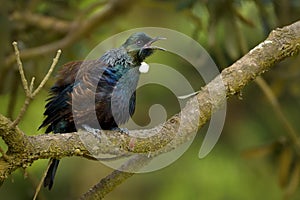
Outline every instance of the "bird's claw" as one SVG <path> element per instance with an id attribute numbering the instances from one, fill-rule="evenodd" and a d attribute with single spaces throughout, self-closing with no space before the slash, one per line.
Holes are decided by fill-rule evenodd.
<path id="1" fill-rule="evenodd" d="M 116 127 L 111 130 L 117 131 L 123 134 L 129 135 L 129 130 L 126 128 L 122 128 Z"/>
<path id="2" fill-rule="evenodd" d="M 83 124 L 82 126 L 87 132 L 91 133 L 97 138 L 100 140 L 100 134 L 99 136 L 100 129 L 96 129 L 89 126 L 90 125 Z"/>

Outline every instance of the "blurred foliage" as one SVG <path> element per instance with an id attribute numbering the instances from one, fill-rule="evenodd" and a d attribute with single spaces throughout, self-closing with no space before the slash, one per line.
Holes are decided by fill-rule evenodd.
<path id="1" fill-rule="evenodd" d="M 221 138 L 213 151 L 202 161 L 196 157 L 205 131 L 198 135 L 191 148 L 178 160 L 170 166 L 161 170 L 147 174 L 136 175 L 117 188 L 105 199 L 170 199 L 174 200 L 189 199 L 205 199 L 209 200 L 230 199 L 300 199 L 300 194 L 298 184 L 300 171 L 299 156 L 278 118 L 263 93 L 256 84 L 252 84 L 243 91 L 242 101 L 232 98 L 229 103 L 225 127 Z M 112 20 L 108 20 L 97 27 L 93 27 L 90 33 L 64 49 L 59 64 L 69 61 L 83 59 L 94 46 L 111 35 L 132 28 L 150 26 L 170 28 L 189 35 L 199 42 L 210 54 L 221 69 L 228 66 L 264 39 L 272 29 L 289 24 L 300 19 L 300 1 L 295 0 L 148 0 L 136 1 L 124 16 Z M 29 0 L 18 0 L 6 1 L 2 0 L 0 8 L 0 67 L 0 112 L 12 118 L 16 116 L 24 100 L 24 96 L 15 65 L 7 65 L 5 61 L 12 52 L 11 41 L 18 41 L 21 50 L 51 43 L 64 37 L 68 30 L 44 26 L 25 17 L 33 15 L 41 20 L 47 17 L 63 27 L 69 27 L 74 20 L 80 20 L 83 15 L 90 15 L 100 11 L 107 2 L 95 0 L 56 0 L 52 1 Z M 112 170 L 98 163 L 78 158 L 65 158 L 59 168 L 54 189 L 50 192 L 42 189 L 39 199 L 72 199 L 78 197 Z M 282 111 L 296 131 L 300 130 L 299 118 L 300 98 L 300 55 L 284 61 L 264 76 L 282 107 Z M 18 170 L 2 187 L 0 193 L 1 199 L 30 199 L 48 161 L 38 161 L 23 172 Z M 139 124 L 144 125 L 149 123 L 147 111 L 152 104 L 163 104 L 169 112 L 168 116 L 178 112 L 178 105 L 174 96 L 167 89 L 156 86 L 148 86 L 138 90 L 138 103 L 135 118 Z M 21 129 L 27 134 L 42 133 L 36 131 L 43 118 L 44 101 L 47 97 L 47 91 L 54 82 L 54 77 L 47 84 L 43 92 L 34 100 L 20 125 Z M 35 76 L 37 81 L 42 79 L 47 70 L 54 53 L 45 54 L 23 61 L 27 77 Z M 165 54 L 153 56 L 152 60 L 159 59 L 168 60 L 169 64 L 179 71 L 192 82 L 196 89 L 200 88 L 203 84 L 186 62 Z"/>

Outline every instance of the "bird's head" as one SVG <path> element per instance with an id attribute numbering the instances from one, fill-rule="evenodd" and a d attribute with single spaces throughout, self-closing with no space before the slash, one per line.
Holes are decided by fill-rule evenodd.
<path id="1" fill-rule="evenodd" d="M 150 56 L 154 51 L 155 50 L 162 50 L 164 51 L 165 49 L 156 46 L 152 46 L 152 44 L 156 41 L 164 39 L 166 39 L 162 37 L 158 37 L 152 38 L 146 34 L 142 32 L 138 32 L 131 35 L 122 46 L 124 47 L 129 55 L 133 57 L 134 61 L 139 63 L 143 61 L 146 57 Z"/>

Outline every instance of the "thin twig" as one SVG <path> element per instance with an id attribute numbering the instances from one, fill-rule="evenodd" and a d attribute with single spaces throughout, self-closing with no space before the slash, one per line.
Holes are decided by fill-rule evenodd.
<path id="1" fill-rule="evenodd" d="M 112 191 L 116 187 L 132 176 L 144 166 L 148 164 L 152 159 L 147 157 L 146 155 L 140 154 L 142 155 L 137 155 L 133 157 L 127 161 L 117 170 L 115 170 L 111 173 L 102 179 L 87 192 L 81 196 L 80 200 L 99 200 L 104 198 L 106 194 L 107 194 Z"/>
<path id="2" fill-rule="evenodd" d="M 57 53 L 54 59 L 53 60 L 53 61 L 49 70 L 46 75 L 43 79 L 40 84 L 37 88 L 32 94 L 32 98 L 37 94 L 38 94 L 48 80 L 56 65 L 62 52 L 60 49 L 57 52 Z"/>
<path id="3" fill-rule="evenodd" d="M 17 44 L 17 42 L 14 42 L 12 43 L 13 45 L 16 57 L 18 67 L 21 78 L 22 83 L 26 96 L 25 102 L 24 103 L 17 117 L 11 125 L 12 126 L 16 126 L 20 121 L 22 117 L 26 111 L 30 102 L 31 94 L 31 92 L 29 88 L 28 87 L 28 83 L 24 73 L 23 66 L 22 62 L 20 58 L 20 53 Z"/>
<path id="4" fill-rule="evenodd" d="M 39 183 L 36 189 L 35 194 L 33 198 L 33 200 L 36 200 L 37 197 L 43 184 L 45 178 L 50 167 L 51 163 L 51 160 L 50 163 L 49 161 L 46 169 L 43 174 L 42 178 L 41 178 Z"/>
<path id="5" fill-rule="evenodd" d="M 23 68 L 23 65 L 20 58 L 20 54 L 17 44 L 17 42 L 15 41 L 12 43 L 14 48 L 15 53 L 18 66 L 19 71 L 21 78 L 22 83 L 26 96 L 29 96 L 30 94 L 30 92 L 28 87 L 28 83 L 25 76 Z"/>
<path id="6" fill-rule="evenodd" d="M 265 80 L 260 77 L 258 77 L 255 81 L 259 86 L 263 92 L 270 103 L 273 109 L 278 117 L 280 121 L 284 126 L 285 127 L 290 138 L 296 146 L 300 149 L 300 143 L 297 134 L 296 130 L 294 128 L 286 117 L 282 111 L 282 110 L 278 101 L 273 92 L 266 82 Z"/>
<path id="7" fill-rule="evenodd" d="M 25 113 L 30 103 L 31 99 L 30 97 L 26 97 L 23 105 L 17 117 L 13 122 L 11 125 L 13 127 L 17 126 L 21 120 Z"/>
<path id="8" fill-rule="evenodd" d="M 33 77 L 30 83 L 30 86 L 28 86 L 28 83 L 24 73 L 23 66 L 20 58 L 20 54 L 17 46 L 17 42 L 13 42 L 13 44 L 15 51 L 17 62 L 19 69 L 24 90 L 25 90 L 26 97 L 23 105 L 18 115 L 11 125 L 13 127 L 19 124 L 20 121 L 24 115 L 32 99 L 37 95 L 49 78 L 53 70 L 56 65 L 61 54 L 61 50 L 58 50 L 56 55 L 46 75 L 42 81 L 41 82 L 37 89 L 33 92 L 33 87 L 35 78 Z"/>
<path id="9" fill-rule="evenodd" d="M 32 78 L 29 88 L 31 95 L 32 93 L 35 79 L 35 77 L 32 77 Z"/>

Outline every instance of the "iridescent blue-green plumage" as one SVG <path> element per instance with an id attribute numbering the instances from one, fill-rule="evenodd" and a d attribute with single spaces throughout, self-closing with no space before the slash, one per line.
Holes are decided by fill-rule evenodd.
<path id="1" fill-rule="evenodd" d="M 135 111 L 136 94 L 135 91 L 139 77 L 138 65 L 148 56 L 152 54 L 154 50 L 161 48 L 151 46 L 151 44 L 161 38 L 152 38 L 143 33 L 135 33 L 129 37 L 126 41 L 120 48 L 109 50 L 97 60 L 81 61 L 70 62 L 64 65 L 58 74 L 56 82 L 50 91 L 51 97 L 47 100 L 46 109 L 44 113 L 45 119 L 40 127 L 47 127 L 46 132 L 60 133 L 75 132 L 84 125 L 97 128 L 106 129 L 111 130 L 119 127 L 118 125 L 125 123 Z M 44 181 L 44 186 L 51 189 L 59 160 L 52 158 L 51 164 Z"/>

